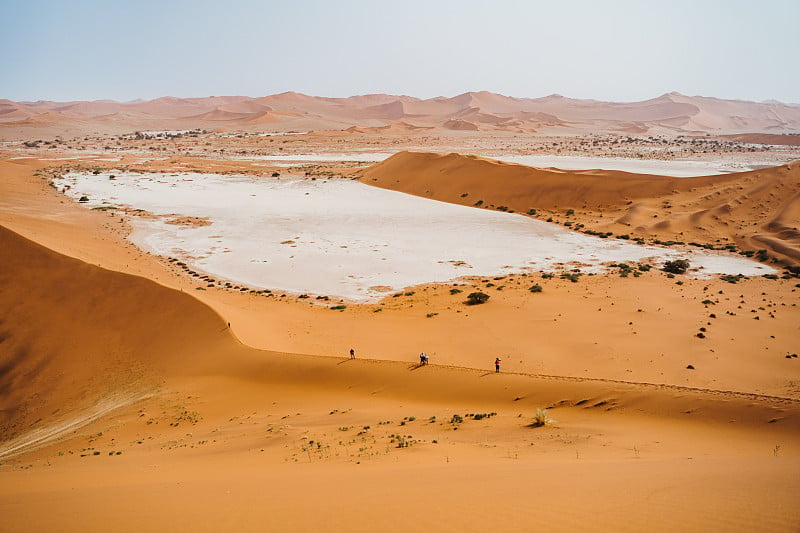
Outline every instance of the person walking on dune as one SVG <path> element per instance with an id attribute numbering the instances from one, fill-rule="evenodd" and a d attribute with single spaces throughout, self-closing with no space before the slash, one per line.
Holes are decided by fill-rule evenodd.
<path id="1" fill-rule="evenodd" d="M 420 356 L 420 366 L 427 365 L 428 363 L 428 357 L 426 353 L 425 352 L 421 352 L 419 358 Z"/>
<path id="2" fill-rule="evenodd" d="M 498 356 L 495 360 L 495 365 L 496 373 L 498 373 L 500 372 L 500 368 L 501 360 Z"/>
<path id="3" fill-rule="evenodd" d="M 350 354 L 350 359 L 355 359 L 355 352 L 353 348 L 351 348 L 349 352 Z"/>

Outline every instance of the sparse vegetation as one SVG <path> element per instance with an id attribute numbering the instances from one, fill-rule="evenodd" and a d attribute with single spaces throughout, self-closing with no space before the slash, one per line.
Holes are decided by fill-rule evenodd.
<path id="1" fill-rule="evenodd" d="M 536 412 L 532 423 L 530 427 L 541 427 L 545 426 L 550 425 L 554 422 L 549 416 L 548 410 L 539 408 Z"/>
<path id="2" fill-rule="evenodd" d="M 720 279 L 729 283 L 735 284 L 736 283 L 740 280 L 744 278 L 744 276 L 740 274 L 736 275 L 724 275 L 720 276 Z"/>
<path id="3" fill-rule="evenodd" d="M 473 292 L 468 295 L 467 300 L 467 305 L 477 305 L 485 303 L 490 297 L 490 296 L 484 293 L 480 292 Z"/>
<path id="4" fill-rule="evenodd" d="M 690 266 L 690 262 L 685 259 L 679 259 L 677 260 L 667 261 L 664 265 L 662 269 L 665 272 L 675 274 L 684 274 L 688 270 Z"/>

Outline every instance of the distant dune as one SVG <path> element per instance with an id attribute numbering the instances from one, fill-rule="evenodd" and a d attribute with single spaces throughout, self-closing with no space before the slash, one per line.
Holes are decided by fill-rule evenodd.
<path id="1" fill-rule="evenodd" d="M 674 92 L 640 102 L 608 102 L 573 99 L 557 95 L 540 98 L 518 98 L 483 91 L 464 93 L 454 97 L 419 98 L 382 94 L 361 95 L 347 98 L 325 98 L 290 92 L 255 98 L 239 96 L 218 96 L 202 98 L 164 97 L 152 100 L 123 103 L 107 100 L 84 102 L 16 102 L 0 99 L 0 129 L 32 135 L 46 123 L 33 117 L 47 113 L 46 125 L 52 128 L 61 121 L 78 120 L 83 122 L 82 131 L 118 132 L 126 126 L 151 129 L 224 128 L 256 129 L 267 123 L 272 130 L 311 129 L 346 129 L 352 126 L 370 128 L 390 126 L 398 122 L 411 122 L 416 125 L 453 131 L 501 131 L 521 133 L 543 132 L 557 134 L 589 132 L 613 132 L 629 134 L 780 134 L 800 132 L 800 107 L 772 101 L 761 103 L 682 95 Z M 128 125 L 125 118 L 132 116 L 147 120 Z M 276 112 L 267 120 L 262 120 L 266 112 Z M 107 117 L 116 117 L 117 124 L 110 124 Z"/>

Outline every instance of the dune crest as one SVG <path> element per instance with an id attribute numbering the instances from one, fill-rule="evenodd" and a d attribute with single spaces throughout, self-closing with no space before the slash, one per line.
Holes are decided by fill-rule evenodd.
<path id="1" fill-rule="evenodd" d="M 772 255 L 795 265 L 800 264 L 800 236 L 796 228 L 800 225 L 800 162 L 760 170 L 722 175 L 682 178 L 602 170 L 573 171 L 530 167 L 468 155 L 405 151 L 368 168 L 362 174 L 365 183 L 451 203 L 496 208 L 501 206 L 524 214 L 532 209 L 563 213 L 569 209 L 606 217 L 601 225 L 617 232 L 669 240 L 712 242 L 721 239 L 734 243 L 745 251 L 765 249 Z"/>
<path id="2" fill-rule="evenodd" d="M 39 419 L 57 418 L 50 413 L 67 413 L 88 408 L 110 394 L 143 395 L 155 388 L 164 375 L 192 374 L 210 363 L 209 348 L 231 339 L 223 319 L 188 295 L 162 287 L 146 279 L 109 271 L 53 252 L 0 226 L 0 291 L 3 309 L 14 309 L 4 315 L 0 324 L 2 364 L 0 382 L 0 440 L 7 440 Z"/>

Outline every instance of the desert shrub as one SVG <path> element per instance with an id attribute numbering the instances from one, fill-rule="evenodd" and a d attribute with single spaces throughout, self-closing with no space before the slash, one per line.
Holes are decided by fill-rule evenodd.
<path id="1" fill-rule="evenodd" d="M 667 261 L 663 266 L 662 270 L 668 273 L 677 274 L 684 274 L 688 269 L 690 265 L 689 261 L 684 259 L 679 259 L 677 260 Z"/>
<path id="2" fill-rule="evenodd" d="M 342 310 L 346 309 L 346 306 L 344 305 L 338 305 L 330 307 L 331 310 Z"/>
<path id="3" fill-rule="evenodd" d="M 784 268 L 790 273 L 796 276 L 800 276 L 800 266 L 788 266 Z"/>
<path id="4" fill-rule="evenodd" d="M 453 288 L 449 290 L 451 295 L 459 294 L 459 293 L 463 292 L 463 291 L 457 288 Z"/>
<path id="5" fill-rule="evenodd" d="M 531 425 L 533 427 L 540 427 L 550 425 L 554 422 L 549 416 L 548 410 L 539 408 L 535 413 L 533 421 Z"/>
<path id="6" fill-rule="evenodd" d="M 743 278 L 744 278 L 744 276 L 740 274 L 736 275 L 726 275 L 720 276 L 720 279 L 729 283 L 735 284 L 736 283 Z"/>
<path id="7" fill-rule="evenodd" d="M 578 282 L 579 277 L 583 274 L 579 273 L 571 272 L 573 273 L 562 273 L 560 277 L 562 279 L 568 279 L 572 282 L 574 283 Z"/>
<path id="8" fill-rule="evenodd" d="M 89 199 L 86 195 L 80 197 L 79 202 L 84 203 L 89 201 Z"/>
<path id="9" fill-rule="evenodd" d="M 566 216 L 570 216 L 574 214 L 575 213 L 574 209 L 568 209 L 566 212 Z"/>
<path id="10" fill-rule="evenodd" d="M 279 177 L 280 175 L 280 173 L 278 172 L 273 172 L 272 175 L 272 177 Z"/>
<path id="11" fill-rule="evenodd" d="M 546 273 L 542 273 L 542 278 L 545 279 L 550 279 L 554 278 L 554 274 L 553 273 L 545 272 Z"/>
<path id="12" fill-rule="evenodd" d="M 755 255 L 757 260 L 763 262 L 767 261 L 769 259 L 769 255 L 765 249 L 762 249 L 757 251 L 756 250 Z"/>
<path id="13" fill-rule="evenodd" d="M 536 209 L 532 208 L 528 210 L 527 214 L 530 215 L 536 215 L 537 211 Z"/>
<path id="14" fill-rule="evenodd" d="M 490 296 L 484 293 L 480 292 L 472 292 L 467 297 L 467 305 L 476 305 L 485 303 L 489 298 Z"/>
<path id="15" fill-rule="evenodd" d="M 538 293 L 542 292 L 543 288 L 539 285 L 538 284 L 531 286 L 529 289 L 530 292 L 534 293 Z"/>

